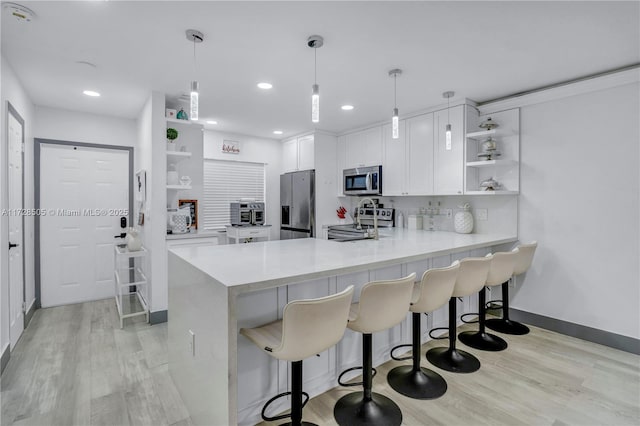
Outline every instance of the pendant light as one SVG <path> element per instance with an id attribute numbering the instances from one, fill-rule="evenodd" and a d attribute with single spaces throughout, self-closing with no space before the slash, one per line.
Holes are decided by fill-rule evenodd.
<path id="1" fill-rule="evenodd" d="M 314 83 L 312 86 L 312 106 L 311 110 L 312 120 L 313 123 L 319 123 L 320 103 L 319 86 L 317 83 L 317 49 L 323 46 L 323 37 L 317 35 L 313 35 L 307 38 L 307 46 L 314 49 Z"/>
<path id="2" fill-rule="evenodd" d="M 394 77 L 394 105 L 392 119 L 392 139 L 399 139 L 399 117 L 397 105 L 397 88 L 396 86 L 397 76 L 402 74 L 402 69 L 393 69 L 389 71 L 388 75 Z"/>
<path id="3" fill-rule="evenodd" d="M 192 80 L 190 87 L 190 120 L 198 120 L 199 104 L 199 85 L 197 80 Z M 200 31 L 190 29 L 186 31 L 186 36 L 188 40 L 193 42 L 194 70 L 194 76 L 196 73 L 196 43 L 200 43 L 203 42 L 204 36 Z"/>
<path id="4" fill-rule="evenodd" d="M 450 107 L 450 98 L 454 96 L 454 91 L 447 91 L 443 93 L 443 97 L 447 99 L 447 122 L 445 136 L 445 150 L 451 150 L 452 148 L 451 135 L 450 112 L 449 113 Z"/>

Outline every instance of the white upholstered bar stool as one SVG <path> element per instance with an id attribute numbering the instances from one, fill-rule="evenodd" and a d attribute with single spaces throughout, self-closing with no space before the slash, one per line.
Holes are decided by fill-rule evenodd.
<path id="1" fill-rule="evenodd" d="M 483 287 L 487 278 L 492 258 L 491 254 L 489 256 L 481 258 L 466 258 L 461 260 L 453 293 L 449 301 L 449 347 L 444 347 L 434 348 L 428 351 L 426 355 L 429 362 L 438 367 L 448 371 L 459 373 L 470 373 L 476 371 L 480 368 L 480 362 L 474 355 L 462 350 L 456 349 L 456 341 L 457 315 L 456 298 L 470 295 L 479 292 Z"/>
<path id="2" fill-rule="evenodd" d="M 392 358 L 398 360 L 409 359 L 393 357 L 393 351 L 400 347 L 412 346 L 412 366 L 399 366 L 393 369 L 388 373 L 387 380 L 392 388 L 403 395 L 416 399 L 433 399 L 441 396 L 447 391 L 447 384 L 443 377 L 435 372 L 420 365 L 421 355 L 421 314 L 432 312 L 444 305 L 452 296 L 460 263 L 456 260 L 450 267 L 428 269 L 424 274 L 420 282 L 416 283 L 410 308 L 412 315 L 412 345 L 399 345 L 392 349 Z"/>
<path id="3" fill-rule="evenodd" d="M 509 286 L 507 281 L 502 286 L 502 318 L 490 319 L 486 321 L 486 327 L 501 333 L 515 335 L 525 335 L 531 330 L 525 325 L 509 319 Z M 516 247 L 513 251 L 518 250 L 517 258 L 515 264 L 512 279 L 524 273 L 530 268 L 538 243 L 534 241 L 528 244 L 522 244 Z"/>
<path id="4" fill-rule="evenodd" d="M 261 414 L 264 421 L 273 421 L 291 417 L 291 422 L 285 424 L 296 426 L 314 426 L 314 423 L 302 422 L 302 410 L 309 398 L 308 394 L 302 391 L 303 380 L 302 375 L 302 360 L 322 352 L 336 344 L 344 336 L 354 289 L 352 285 L 342 292 L 325 297 L 315 299 L 292 301 L 285 306 L 282 319 L 260 327 L 248 329 L 242 328 L 239 332 L 250 340 L 269 355 L 280 360 L 290 361 L 292 373 L 291 384 L 291 391 L 280 394 L 270 399 L 264 406 Z M 277 399 L 287 395 L 291 395 L 291 413 L 268 418 L 265 413 L 268 406 Z M 302 401 L 303 394 L 307 399 Z"/>
<path id="5" fill-rule="evenodd" d="M 347 327 L 354 331 L 362 333 L 363 339 L 362 349 L 363 353 L 363 391 L 350 393 L 338 400 L 334 408 L 334 416 L 338 424 L 342 426 L 357 426 L 361 425 L 376 426 L 400 426 L 402 422 L 402 414 L 400 408 L 390 399 L 382 395 L 372 392 L 372 333 L 389 329 L 400 323 L 405 318 L 410 306 L 416 274 L 412 273 L 408 277 L 396 280 L 375 281 L 365 284 L 361 291 L 359 302 L 352 305 Z"/>
<path id="6" fill-rule="evenodd" d="M 491 264 L 485 285 L 481 289 L 478 294 L 478 321 L 479 327 L 478 331 L 466 331 L 459 334 L 458 337 L 462 343 L 473 348 L 488 351 L 500 351 L 506 349 L 508 345 L 505 340 L 493 334 L 487 333 L 485 329 L 486 311 L 486 288 L 503 284 L 508 282 L 512 275 L 514 270 L 518 249 L 508 252 L 499 252 L 493 254 Z"/>

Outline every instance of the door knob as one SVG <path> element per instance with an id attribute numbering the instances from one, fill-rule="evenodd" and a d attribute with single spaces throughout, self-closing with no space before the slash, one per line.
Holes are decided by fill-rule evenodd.
<path id="1" fill-rule="evenodd" d="M 16 247 L 20 246 L 18 245 L 20 244 L 16 244 L 9 242 L 9 249 Z"/>

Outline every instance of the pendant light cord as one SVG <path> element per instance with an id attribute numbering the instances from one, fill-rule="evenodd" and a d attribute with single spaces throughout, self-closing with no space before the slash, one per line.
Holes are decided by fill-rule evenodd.
<path id="1" fill-rule="evenodd" d="M 394 108 L 397 108 L 397 84 L 396 86 L 397 78 L 397 74 L 394 74 Z"/>
<path id="2" fill-rule="evenodd" d="M 447 111 L 448 115 L 448 119 L 447 121 L 449 125 L 450 123 L 450 97 L 452 96 L 448 96 L 447 98 L 448 106 Z"/>
<path id="3" fill-rule="evenodd" d="M 317 84 L 317 48 L 314 48 L 314 84 Z"/>

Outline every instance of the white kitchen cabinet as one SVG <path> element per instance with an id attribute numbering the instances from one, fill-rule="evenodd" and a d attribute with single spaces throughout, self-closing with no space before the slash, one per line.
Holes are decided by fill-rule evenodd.
<path id="1" fill-rule="evenodd" d="M 345 135 L 345 168 L 352 168 L 368 166 L 374 166 L 382 164 L 382 126 L 377 126 L 372 128 Z"/>
<path id="2" fill-rule="evenodd" d="M 336 193 L 339 196 L 344 196 L 343 189 L 343 171 L 346 167 L 346 136 L 341 136 L 337 138 L 336 151 Z"/>
<path id="3" fill-rule="evenodd" d="M 465 188 L 465 194 L 492 195 L 501 195 L 518 194 L 519 190 L 519 109 L 514 109 L 479 117 L 475 111 L 468 113 L 467 120 L 466 149 Z M 483 154 L 482 145 L 490 137 L 496 144 L 496 152 L 501 155 L 494 155 L 489 161 L 485 156 L 477 154 Z M 485 180 L 492 178 L 501 184 L 499 189 L 492 191 L 486 191 L 479 185 Z M 480 128 L 478 124 L 490 117 L 499 126 L 489 130 Z"/>
<path id="4" fill-rule="evenodd" d="M 463 193 L 464 155 L 465 117 L 465 105 L 461 105 L 450 108 L 449 113 L 447 109 L 434 112 L 434 195 L 454 195 Z M 452 130 L 451 144 L 447 146 L 445 134 L 447 123 L 451 124 Z"/>
<path id="5" fill-rule="evenodd" d="M 406 134 L 405 129 L 406 120 L 400 120 L 399 125 L 399 139 L 392 139 L 391 123 L 383 125 L 383 159 L 382 163 L 383 169 L 383 193 L 385 196 L 406 195 L 407 191 L 407 179 L 408 175 L 407 164 Z"/>
<path id="6" fill-rule="evenodd" d="M 314 169 L 314 135 L 308 135 L 302 137 L 285 140 L 282 144 L 282 159 L 283 165 L 282 169 L 284 173 L 302 170 L 309 170 Z"/>

